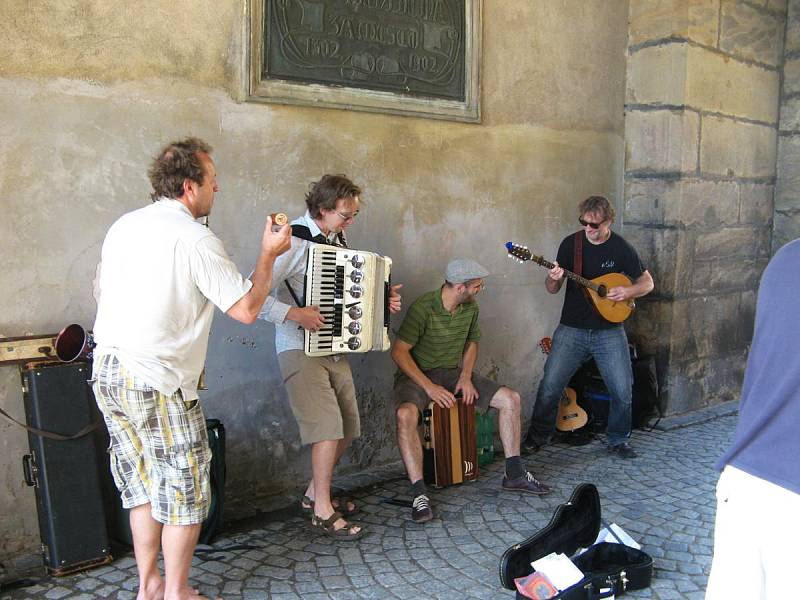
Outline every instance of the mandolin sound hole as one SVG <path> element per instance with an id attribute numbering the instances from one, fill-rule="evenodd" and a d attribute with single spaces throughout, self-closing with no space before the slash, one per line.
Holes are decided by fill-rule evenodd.
<path id="1" fill-rule="evenodd" d="M 598 286 L 597 291 L 598 295 L 602 298 L 605 298 L 607 293 L 607 287 L 602 284 Z"/>

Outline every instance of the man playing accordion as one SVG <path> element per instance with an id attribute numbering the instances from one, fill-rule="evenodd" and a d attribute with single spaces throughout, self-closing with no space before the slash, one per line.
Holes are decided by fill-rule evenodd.
<path id="1" fill-rule="evenodd" d="M 276 261 L 273 272 L 273 292 L 265 302 L 259 317 L 276 325 L 276 352 L 293 413 L 298 423 L 302 443 L 311 445 L 312 478 L 301 501 L 301 508 L 311 514 L 311 524 L 317 530 L 336 539 L 353 541 L 363 536 L 364 528 L 348 520 L 358 509 L 353 503 L 345 499 L 340 502 L 331 498 L 330 488 L 334 468 L 353 439 L 360 436 L 360 422 L 353 379 L 349 363 L 344 355 L 308 356 L 304 353 L 304 330 L 317 331 L 325 325 L 326 320 L 317 306 L 301 306 L 309 247 L 312 242 L 346 247 L 345 231 L 354 221 L 359 212 L 361 189 L 344 175 L 325 175 L 312 185 L 306 197 L 307 212 L 292 222 L 293 230 L 306 228 L 307 238 L 293 237 L 291 248 Z M 389 298 L 390 312 L 398 312 L 401 306 L 401 299 L 397 289 L 401 286 L 393 286 Z"/>

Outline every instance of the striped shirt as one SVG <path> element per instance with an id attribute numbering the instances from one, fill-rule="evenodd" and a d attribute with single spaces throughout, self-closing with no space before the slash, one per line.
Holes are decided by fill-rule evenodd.
<path id="1" fill-rule="evenodd" d="M 477 342 L 481 336 L 478 321 L 479 308 L 476 302 L 460 304 L 452 314 L 443 307 L 440 288 L 422 295 L 412 303 L 397 334 L 397 338 L 413 346 L 411 354 L 418 367 L 424 371 L 436 368 L 456 368 L 461 360 L 467 342 Z"/>

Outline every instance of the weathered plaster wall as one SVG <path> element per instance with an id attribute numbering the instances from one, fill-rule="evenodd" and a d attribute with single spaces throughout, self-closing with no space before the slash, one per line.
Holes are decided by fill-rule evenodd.
<path id="1" fill-rule="evenodd" d="M 662 404 L 667 414 L 684 412 L 738 397 L 750 338 L 758 279 L 770 255 L 778 125 L 778 101 L 787 5 L 785 0 L 631 0 L 626 115 L 625 216 L 628 231 L 654 272 L 657 290 L 640 304 L 642 313 L 632 325 L 634 336 L 642 343 L 644 352 L 658 357 Z"/>
<path id="2" fill-rule="evenodd" d="M 484 3 L 483 124 L 475 125 L 343 111 L 241 103 L 242 6 L 233 0 L 202 7 L 193 2 L 41 1 L 12 0 L 4 4 L 4 27 L 0 34 L 0 247 L 2 251 L 0 336 L 55 332 L 68 322 L 92 325 L 95 309 L 90 287 L 105 230 L 117 217 L 148 202 L 147 164 L 163 142 L 192 133 L 213 143 L 221 187 L 210 223 L 242 270 L 252 266 L 265 213 L 278 210 L 299 214 L 306 185 L 324 172 L 345 172 L 364 186 L 366 206 L 349 236 L 354 246 L 377 250 L 394 258 L 393 280 L 405 283 L 406 302 L 440 283 L 443 266 L 455 254 L 476 257 L 494 272 L 481 299 L 484 339 L 479 368 L 521 390 L 529 414 L 543 361 L 534 341 L 553 332 L 562 298 L 545 294 L 541 268 L 509 262 L 501 244 L 512 238 L 548 254 L 576 224 L 575 203 L 592 192 L 620 199 L 623 163 L 623 116 L 627 0 L 565 0 L 559 3 L 494 0 Z M 228 506 L 233 512 L 253 498 L 284 493 L 308 475 L 308 454 L 303 450 L 279 379 L 270 324 L 246 327 L 217 314 L 207 360 L 208 388 L 202 399 L 208 416 L 221 418 L 228 430 Z M 365 432 L 345 462 L 348 470 L 397 459 L 388 400 L 393 369 L 387 354 L 354 358 Z M 33 492 L 23 485 L 19 459 L 28 447 L 24 432 L 2 420 L 0 430 L 0 556 L 33 548 L 38 541 Z M 15 367 L 0 367 L 0 406 L 21 419 L 24 411 Z"/>

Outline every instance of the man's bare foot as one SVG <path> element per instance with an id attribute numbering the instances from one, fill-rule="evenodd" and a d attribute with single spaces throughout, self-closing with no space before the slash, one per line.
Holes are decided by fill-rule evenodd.
<path id="1" fill-rule="evenodd" d="M 165 600 L 222 600 L 222 597 L 211 598 L 201 595 L 199 589 L 186 587 L 183 592 L 177 595 L 172 598 L 165 598 Z"/>
<path id="2" fill-rule="evenodd" d="M 160 578 L 155 578 L 147 582 L 140 583 L 140 587 L 137 596 L 137 600 L 164 600 L 164 592 L 165 588 L 163 580 Z"/>

